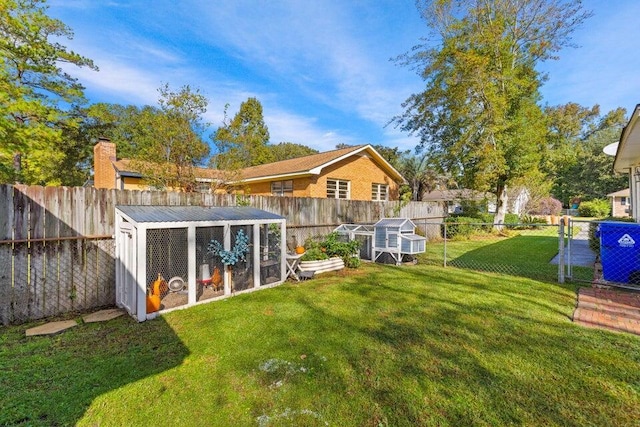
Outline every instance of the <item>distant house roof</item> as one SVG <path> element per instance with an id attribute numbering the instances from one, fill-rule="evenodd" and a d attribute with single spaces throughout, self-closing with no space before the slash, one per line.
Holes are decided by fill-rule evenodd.
<path id="1" fill-rule="evenodd" d="M 607 197 L 630 197 L 630 190 L 628 187 L 627 189 L 619 190 L 619 191 L 608 194 L 607 193 Z"/>
<path id="2" fill-rule="evenodd" d="M 112 162 L 118 173 L 122 176 L 135 177 L 142 178 L 142 175 L 137 168 L 132 165 L 133 161 L 130 159 L 119 159 Z M 203 181 L 213 181 L 222 179 L 222 173 L 217 170 L 208 168 L 194 167 L 193 169 L 196 180 Z M 175 165 L 168 165 L 166 166 L 175 168 Z"/>
<path id="3" fill-rule="evenodd" d="M 394 180 L 401 183 L 405 182 L 404 177 L 370 145 L 359 145 L 301 157 L 246 168 L 241 171 L 242 180 L 246 182 L 252 182 L 279 179 L 285 179 L 309 175 L 319 175 L 323 169 L 342 160 L 355 155 L 368 155 L 374 159 Z"/>

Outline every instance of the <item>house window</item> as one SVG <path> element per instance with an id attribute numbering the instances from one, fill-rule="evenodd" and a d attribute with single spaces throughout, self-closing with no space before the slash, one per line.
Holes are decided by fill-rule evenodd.
<path id="1" fill-rule="evenodd" d="M 372 200 L 375 201 L 387 201 L 388 199 L 388 186 L 385 184 L 379 184 L 373 183 L 372 186 Z"/>
<path id="2" fill-rule="evenodd" d="M 620 203 L 622 206 L 626 206 L 628 204 L 627 201 L 627 197 L 621 197 L 620 199 Z"/>
<path id="3" fill-rule="evenodd" d="M 271 183 L 271 191 L 272 195 L 277 196 L 293 196 L 293 180 L 287 180 L 283 181 L 275 181 Z"/>
<path id="4" fill-rule="evenodd" d="M 327 179 L 327 198 L 350 199 L 350 181 L 331 179 Z"/>

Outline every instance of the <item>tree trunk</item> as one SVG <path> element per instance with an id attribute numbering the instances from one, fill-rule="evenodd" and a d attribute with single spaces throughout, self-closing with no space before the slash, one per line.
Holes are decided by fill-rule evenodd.
<path id="1" fill-rule="evenodd" d="M 507 189 L 507 185 L 503 183 L 498 185 L 496 193 L 497 197 L 496 206 L 496 213 L 494 219 L 494 228 L 500 230 L 502 229 L 507 211 L 508 202 Z"/>

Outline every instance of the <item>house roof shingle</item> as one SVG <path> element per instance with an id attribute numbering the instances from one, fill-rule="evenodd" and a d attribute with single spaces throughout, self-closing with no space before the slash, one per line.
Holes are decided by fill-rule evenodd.
<path id="1" fill-rule="evenodd" d="M 405 178 L 370 145 L 359 145 L 291 159 L 246 168 L 239 171 L 240 181 L 256 181 L 289 177 L 304 175 L 319 174 L 323 168 L 354 155 L 365 152 L 375 159 L 380 166 L 395 180 L 399 182 L 405 182 Z M 120 174 L 126 176 L 142 177 L 142 175 L 131 159 L 120 159 L 111 161 Z M 196 178 L 203 180 L 219 180 L 224 181 L 229 179 L 228 173 L 220 170 L 195 167 L 194 171 Z"/>
<path id="2" fill-rule="evenodd" d="M 607 193 L 607 197 L 630 197 L 630 190 L 628 187 L 627 189 L 619 190 L 619 191 L 608 194 Z"/>
<path id="3" fill-rule="evenodd" d="M 391 165 L 374 149 L 369 145 L 359 145 L 350 147 L 344 148 L 277 162 L 246 168 L 241 171 L 242 179 L 246 181 L 256 181 L 262 179 L 308 174 L 319 174 L 321 169 L 348 157 L 365 151 L 377 160 L 380 165 L 396 180 L 400 182 L 404 182 L 402 175 Z"/>
<path id="4" fill-rule="evenodd" d="M 117 171 L 122 175 L 127 176 L 142 177 L 142 175 L 138 169 L 131 163 L 133 163 L 131 159 L 119 159 L 112 162 Z M 207 180 L 218 180 L 223 179 L 222 172 L 218 170 L 209 168 L 194 167 L 194 174 L 196 179 Z M 168 167 L 175 167 L 175 165 L 168 165 Z"/>

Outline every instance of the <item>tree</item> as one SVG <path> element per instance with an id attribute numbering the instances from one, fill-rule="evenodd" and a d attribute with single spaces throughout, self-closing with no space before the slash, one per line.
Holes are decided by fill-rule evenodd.
<path id="1" fill-rule="evenodd" d="M 61 64 L 70 64 L 97 70 L 92 61 L 69 50 L 58 42 L 49 39 L 72 38 L 73 34 L 70 28 L 60 21 L 47 16 L 43 0 L 0 0 L 0 142 L 0 182 L 22 182 L 30 184 L 63 184 L 60 176 L 61 166 L 67 161 L 63 141 L 63 130 L 74 131 L 83 120 L 76 107 L 84 103 L 83 87 L 72 77 L 61 68 Z"/>
<path id="2" fill-rule="evenodd" d="M 397 147 L 390 147 L 379 145 L 373 145 L 373 148 L 388 162 L 392 165 L 395 169 L 400 170 L 404 157 L 410 155 L 410 150 L 402 151 Z"/>
<path id="3" fill-rule="evenodd" d="M 196 182 L 194 167 L 202 163 L 209 153 L 209 147 L 200 136 L 206 127 L 201 118 L 206 111 L 208 100 L 197 90 L 192 90 L 188 85 L 175 92 L 171 91 L 170 86 L 166 84 L 158 89 L 160 96 L 158 109 L 145 108 L 140 112 L 138 125 L 142 130 L 136 142 L 136 151 L 134 155 L 134 166 L 139 169 L 147 182 L 157 188 L 178 188 L 184 191 L 195 191 Z"/>
<path id="4" fill-rule="evenodd" d="M 570 33 L 591 14 L 582 11 L 581 2 L 566 3 L 560 0 L 425 0 L 421 5 L 421 12 L 439 44 L 435 46 L 424 45 L 398 58 L 403 64 L 417 66 L 426 84 L 425 90 L 408 98 L 403 105 L 405 112 L 394 120 L 401 129 L 420 136 L 420 145 L 464 186 L 480 191 L 491 191 L 497 198 L 496 223 L 503 223 L 507 205 L 507 189 L 512 182 L 536 170 L 541 155 L 539 147 L 543 146 L 545 134 L 544 116 L 538 104 L 540 85 L 543 79 L 534 68 L 538 62 L 554 58 L 553 54 L 570 43 Z"/>
<path id="5" fill-rule="evenodd" d="M 101 137 L 107 137 L 118 146 L 118 157 L 127 158 L 136 157 L 142 143 L 150 139 L 147 135 L 149 130 L 142 125 L 153 120 L 152 118 L 161 114 L 158 108 L 147 105 L 140 107 L 132 105 L 125 105 L 102 103 L 93 104 L 87 108 L 87 118 L 82 125 L 82 131 L 88 139 L 95 140 Z"/>
<path id="6" fill-rule="evenodd" d="M 313 149 L 304 145 L 290 142 L 281 142 L 278 144 L 269 146 L 272 156 L 272 161 L 279 161 L 291 159 L 319 153 L 318 150 Z"/>
<path id="7" fill-rule="evenodd" d="M 619 108 L 600 117 L 598 107 L 587 109 L 575 105 L 551 108 L 553 120 L 551 124 L 550 138 L 562 141 L 549 150 L 545 165 L 553 183 L 551 192 L 566 205 L 575 197 L 587 200 L 603 198 L 610 193 L 624 188 L 627 184 L 627 177 L 617 176 L 613 171 L 614 157 L 604 154 L 602 150 L 607 145 L 618 140 L 621 132 L 627 121 L 625 117 L 626 110 Z M 566 133 L 560 138 L 557 131 L 560 127 L 558 122 L 572 125 L 563 127 L 574 129 Z"/>
<path id="8" fill-rule="evenodd" d="M 232 120 L 228 120 L 227 111 L 229 104 L 225 106 L 223 125 L 214 133 L 213 140 L 217 153 L 211 158 L 211 166 L 222 170 L 236 170 L 246 167 L 268 163 L 274 160 L 272 153 L 268 146 L 269 136 L 268 128 L 264 122 L 262 106 L 256 98 L 249 98 L 242 103 L 238 112 Z"/>

